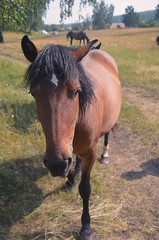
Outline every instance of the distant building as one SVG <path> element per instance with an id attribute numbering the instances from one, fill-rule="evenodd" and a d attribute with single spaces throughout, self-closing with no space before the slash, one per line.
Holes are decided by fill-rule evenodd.
<path id="1" fill-rule="evenodd" d="M 40 34 L 48 34 L 48 32 L 44 30 L 39 31 Z"/>

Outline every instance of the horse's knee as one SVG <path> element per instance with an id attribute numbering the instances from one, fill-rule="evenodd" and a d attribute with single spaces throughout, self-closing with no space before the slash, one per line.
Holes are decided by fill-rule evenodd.
<path id="1" fill-rule="evenodd" d="M 84 180 L 82 179 L 79 185 L 79 190 L 80 196 L 81 196 L 83 200 L 89 200 L 89 199 L 91 192 L 91 186 L 89 180 Z"/>

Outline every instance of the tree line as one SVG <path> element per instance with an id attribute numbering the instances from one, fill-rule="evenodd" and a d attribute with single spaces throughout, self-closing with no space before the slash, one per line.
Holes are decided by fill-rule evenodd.
<path id="1" fill-rule="evenodd" d="M 84 20 L 83 18 L 83 22 L 66 25 L 65 24 L 65 28 L 72 26 L 72 30 L 83 30 L 92 28 L 95 29 L 93 30 L 110 28 L 111 25 L 114 19 L 114 11 L 115 7 L 111 4 L 109 7 L 105 2 L 106 1 L 101 0 L 101 2 L 97 3 L 94 4 L 93 12 L 92 16 L 87 16 Z M 115 18 L 120 17 L 120 21 L 115 22 L 117 23 L 120 22 L 124 23 L 126 27 L 130 28 L 131 27 L 152 27 L 159 26 L 159 15 L 159 5 L 157 5 L 155 11 L 154 9 L 153 14 L 151 13 L 151 18 L 147 20 L 142 20 L 143 17 L 141 13 L 136 13 L 133 6 L 128 6 L 125 10 L 125 14 L 124 14 L 120 16 L 116 16 Z M 42 27 L 46 29 L 48 31 L 59 31 L 61 27 L 61 25 L 57 25 L 53 24 L 51 25 L 43 25 Z M 120 25 L 117 26 L 120 28 Z"/>
<path id="2" fill-rule="evenodd" d="M 55 0 L 0 0 L 0 42 L 3 42 L 3 36 L 2 31 L 20 31 L 29 33 L 33 30 L 37 31 L 41 26 L 45 26 L 41 18 L 45 15 L 50 2 Z M 113 18 L 115 7 L 111 4 L 109 7 L 104 0 L 97 2 L 97 0 L 80 0 L 80 7 L 84 7 L 88 4 L 93 6 L 93 12 L 92 16 L 88 16 L 83 20 L 82 29 L 89 29 L 91 25 L 95 29 L 103 29 L 110 28 Z M 146 26 L 141 20 L 139 14 L 135 12 L 133 6 L 128 6 L 125 10 L 125 14 L 122 15 L 122 21 L 126 27 L 139 27 L 150 26 L 147 24 Z M 62 21 L 68 17 L 72 16 L 72 8 L 75 2 L 74 0 L 60 0 L 60 6 L 61 12 L 60 16 Z M 159 3 L 154 11 L 155 15 L 155 20 L 159 20 Z M 80 24 L 74 24 L 72 29 L 78 30 Z M 52 25 L 53 29 L 50 30 L 56 30 L 56 25 Z M 151 21 L 150 27 L 155 23 Z"/>
<path id="3" fill-rule="evenodd" d="M 96 3 L 93 10 L 93 14 L 91 18 L 89 18 L 87 17 L 83 23 L 84 27 L 85 27 L 89 29 L 90 24 L 93 28 L 94 29 L 103 29 L 110 28 L 111 25 L 113 21 L 113 16 L 115 7 L 111 4 L 110 6 L 106 5 L 104 0 L 100 0 L 102 1 L 100 3 Z M 133 6 L 129 6 L 126 8 L 125 9 L 125 15 L 124 13 L 121 17 L 121 22 L 122 22 L 126 25 L 124 26 L 129 28 L 132 27 L 150 27 L 159 26 L 159 4 L 158 4 L 155 9 L 154 12 L 154 19 L 153 19 L 146 21 L 142 21 L 139 13 L 135 12 L 134 8 Z"/>

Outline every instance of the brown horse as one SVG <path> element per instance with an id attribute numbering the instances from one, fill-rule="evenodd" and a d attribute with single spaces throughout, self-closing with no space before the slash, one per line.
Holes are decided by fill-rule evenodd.
<path id="1" fill-rule="evenodd" d="M 70 45 L 72 45 L 73 39 L 78 40 L 80 40 L 80 46 L 81 44 L 82 39 L 85 46 L 85 40 L 86 40 L 88 44 L 90 40 L 89 39 L 85 32 L 81 31 L 71 31 L 67 34 L 66 38 L 67 36 L 67 41 L 70 37 Z"/>
<path id="2" fill-rule="evenodd" d="M 102 50 L 92 49 L 97 40 L 95 40 L 84 46 L 76 49 L 53 44 L 47 45 L 39 52 L 33 43 L 25 35 L 22 40 L 22 47 L 24 54 L 28 60 L 32 62 L 26 73 L 26 80 L 30 87 L 30 91 L 35 100 L 39 118 L 46 138 L 46 150 L 44 158 L 44 164 L 49 170 L 52 176 L 67 176 L 72 183 L 74 182 L 74 177 L 72 168 L 73 164 L 72 153 L 78 154 L 81 158 L 82 164 L 82 172 L 81 181 L 79 185 L 79 191 L 83 200 L 82 227 L 80 233 L 81 239 L 88 240 L 94 239 L 92 231 L 90 227 L 89 202 L 90 192 L 91 194 L 90 178 L 91 170 L 96 159 L 96 149 L 98 140 L 101 136 L 105 135 L 105 144 L 107 146 L 108 134 L 115 124 L 119 116 L 121 104 L 121 88 L 118 75 L 117 65 L 113 58 Z M 103 164 L 107 158 L 107 149 L 104 149 L 101 161 Z"/>

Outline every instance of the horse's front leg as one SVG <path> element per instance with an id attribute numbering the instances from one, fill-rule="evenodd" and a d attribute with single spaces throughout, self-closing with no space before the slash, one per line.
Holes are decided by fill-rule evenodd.
<path id="1" fill-rule="evenodd" d="M 82 225 L 82 227 L 80 233 L 81 240 L 94 240 L 93 232 L 90 227 L 90 223 L 89 204 L 89 198 L 91 193 L 90 176 L 91 170 L 95 160 L 96 154 L 96 146 L 93 151 L 93 149 L 89 150 L 87 154 L 84 155 L 86 156 L 81 156 L 82 158 L 82 176 L 81 181 L 79 187 L 79 191 L 81 196 L 83 200 L 83 211 L 81 219 Z"/>
<path id="2" fill-rule="evenodd" d="M 82 178 L 79 187 L 79 191 L 81 196 L 83 200 L 83 211 L 81 219 L 82 225 L 82 227 L 80 233 L 80 240 L 92 240 L 94 239 L 93 234 L 93 232 L 90 227 L 90 222 L 89 205 L 89 199 L 91 191 L 91 189 L 90 180 L 88 176 L 82 175 Z"/>

